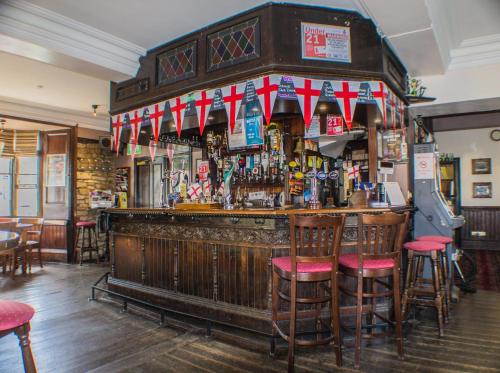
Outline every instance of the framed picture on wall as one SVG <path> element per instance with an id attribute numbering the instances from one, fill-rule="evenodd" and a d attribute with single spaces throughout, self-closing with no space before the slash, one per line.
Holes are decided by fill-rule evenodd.
<path id="1" fill-rule="evenodd" d="M 492 198 L 492 183 L 490 182 L 475 182 L 472 184 L 473 192 L 473 198 Z"/>
<path id="2" fill-rule="evenodd" d="M 472 174 L 491 174 L 491 158 L 482 158 L 480 159 L 472 159 Z"/>

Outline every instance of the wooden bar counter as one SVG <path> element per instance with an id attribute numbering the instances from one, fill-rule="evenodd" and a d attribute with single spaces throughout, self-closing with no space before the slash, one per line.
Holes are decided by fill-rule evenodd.
<path id="1" fill-rule="evenodd" d="M 173 311 L 266 334 L 271 333 L 271 261 L 273 257 L 289 255 L 289 237 L 288 216 L 292 214 L 347 214 L 347 220 L 343 240 L 345 245 L 350 246 L 357 240 L 356 226 L 358 213 L 383 213 L 391 209 L 359 208 L 340 208 L 313 210 L 299 209 L 192 210 L 179 207 L 175 209 L 107 209 L 108 216 L 111 257 L 111 275 L 108 283 L 110 290 Z"/>

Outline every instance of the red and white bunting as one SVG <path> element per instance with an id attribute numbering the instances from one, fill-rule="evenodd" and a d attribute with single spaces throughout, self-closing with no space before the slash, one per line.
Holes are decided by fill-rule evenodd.
<path id="1" fill-rule="evenodd" d="M 291 78 L 293 82 L 295 91 L 302 113 L 306 128 L 309 129 L 311 122 L 312 117 L 314 113 L 318 100 L 321 94 L 321 90 L 324 82 L 323 80 L 310 79 L 292 76 Z"/>
<path id="2" fill-rule="evenodd" d="M 168 145 L 167 143 L 167 157 L 169 160 L 171 164 L 171 169 L 173 172 L 173 159 L 174 153 L 173 144 L 169 143 Z"/>
<path id="3" fill-rule="evenodd" d="M 149 142 L 149 146 L 148 146 L 150 154 L 151 159 L 154 163 L 157 148 L 157 144 L 153 141 L 155 140 L 150 140 Z"/>
<path id="4" fill-rule="evenodd" d="M 221 89 L 223 97 L 230 128 L 232 134 L 234 130 L 235 123 L 237 114 L 239 111 L 241 106 L 241 102 L 243 98 L 246 85 L 246 83 L 240 83 L 234 85 L 223 87 Z"/>
<path id="5" fill-rule="evenodd" d="M 396 103 L 396 99 L 395 95 L 391 92 L 389 95 L 389 104 L 391 108 L 391 118 L 393 129 L 394 130 L 396 130 L 396 109 L 397 111 Z"/>
<path id="6" fill-rule="evenodd" d="M 213 100 L 215 90 L 204 90 L 200 91 L 194 93 L 195 104 L 200 130 L 200 135 L 203 135 L 204 129 Z"/>
<path id="7" fill-rule="evenodd" d="M 150 120 L 151 122 L 152 130 L 154 138 L 154 143 L 157 144 L 159 140 L 159 136 L 161 128 L 161 125 L 164 114 L 164 110 L 162 110 L 162 107 L 164 107 L 164 102 L 161 102 L 156 104 L 148 106 Z"/>
<path id="8" fill-rule="evenodd" d="M 369 82 L 370 89 L 377 105 L 382 115 L 384 128 L 387 128 L 387 118 L 386 99 L 388 94 L 384 83 L 375 81 L 376 82 Z"/>
<path id="9" fill-rule="evenodd" d="M 186 108 L 186 102 L 187 96 L 180 96 L 182 97 L 177 97 L 169 100 L 170 109 L 174 121 L 179 139 L 181 134 L 182 128 L 182 122 L 184 117 L 184 113 Z"/>
<path id="10" fill-rule="evenodd" d="M 142 116 L 139 115 L 139 110 L 135 110 L 131 112 L 129 112 L 129 114 L 131 129 L 130 143 L 132 144 L 132 157 L 135 157 L 136 149 L 138 142 L 139 134 L 141 129 L 142 121 Z"/>
<path id="11" fill-rule="evenodd" d="M 116 155 L 118 155 L 120 146 L 120 139 L 122 130 L 122 126 L 121 115 L 119 114 L 117 115 L 112 117 L 112 136 L 113 140 L 112 142 L 112 146 L 114 146 L 116 153 Z"/>
<path id="12" fill-rule="evenodd" d="M 209 177 L 203 184 L 203 193 L 205 197 L 210 197 L 211 195 L 211 182 Z"/>
<path id="13" fill-rule="evenodd" d="M 333 88 L 334 94 L 338 102 L 343 116 L 347 126 L 348 130 L 352 130 L 352 123 L 354 115 L 356 105 L 358 98 L 358 94 L 361 82 L 349 81 L 332 81 L 331 83 Z"/>
<path id="14" fill-rule="evenodd" d="M 357 179 L 359 176 L 359 165 L 353 165 L 353 167 L 348 167 L 348 179 Z"/>
<path id="15" fill-rule="evenodd" d="M 404 130 L 405 126 L 405 106 L 403 101 L 402 100 L 398 100 L 398 109 L 400 121 L 400 125 L 403 130 Z"/>
<path id="16" fill-rule="evenodd" d="M 281 76 L 273 74 L 268 76 L 258 78 L 253 80 L 256 91 L 261 107 L 263 111 L 266 122 L 269 126 L 272 115 L 273 109 L 279 87 Z"/>

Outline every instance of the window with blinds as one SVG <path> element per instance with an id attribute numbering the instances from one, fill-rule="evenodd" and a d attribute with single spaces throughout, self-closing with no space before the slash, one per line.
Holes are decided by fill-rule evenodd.
<path id="1" fill-rule="evenodd" d="M 0 130 L 0 179 L 2 182 L 0 186 L 0 216 L 27 216 L 31 217 L 38 216 L 40 212 L 40 206 L 39 202 L 41 193 L 40 183 L 41 161 L 41 144 L 40 131 Z"/>
<path id="2" fill-rule="evenodd" d="M 40 131 L 29 131 L 5 129 L 3 130 L 0 129 L 0 156 L 7 157 L 12 157 L 17 155 L 28 156 L 35 156 L 39 154 L 40 148 Z"/>

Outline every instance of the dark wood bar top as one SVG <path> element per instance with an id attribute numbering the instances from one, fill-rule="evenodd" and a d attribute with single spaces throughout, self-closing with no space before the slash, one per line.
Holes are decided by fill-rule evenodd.
<path id="1" fill-rule="evenodd" d="M 188 215 L 227 216 L 256 216 L 279 217 L 293 215 L 340 214 L 375 213 L 381 213 L 393 211 L 399 211 L 409 208 L 407 207 L 390 208 L 350 207 L 324 208 L 315 210 L 303 208 L 282 208 L 268 209 L 264 208 L 260 209 L 236 209 L 232 210 L 214 209 L 193 209 L 192 207 L 184 208 L 180 205 L 175 208 L 168 209 L 166 208 L 130 208 L 124 209 L 116 208 L 112 208 L 105 210 L 111 214 L 153 215 Z"/>

